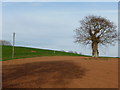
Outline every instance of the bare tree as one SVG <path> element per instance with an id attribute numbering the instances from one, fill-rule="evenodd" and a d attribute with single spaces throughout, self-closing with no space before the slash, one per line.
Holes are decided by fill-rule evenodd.
<path id="1" fill-rule="evenodd" d="M 82 43 L 86 45 L 90 44 L 92 48 L 92 56 L 94 57 L 98 57 L 99 53 L 98 49 L 98 45 L 106 45 L 110 44 L 114 45 L 118 35 L 117 36 L 116 25 L 115 27 L 114 23 L 103 17 L 99 16 L 90 15 L 90 16 L 85 17 L 84 19 L 80 21 L 80 27 L 75 30 L 76 33 L 75 38 L 75 42 L 78 43 Z"/>

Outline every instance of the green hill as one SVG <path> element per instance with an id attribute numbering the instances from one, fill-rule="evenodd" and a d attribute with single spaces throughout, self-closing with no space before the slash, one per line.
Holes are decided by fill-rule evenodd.
<path id="1" fill-rule="evenodd" d="M 54 54 L 54 50 L 39 49 L 34 48 L 22 47 L 17 47 L 16 45 L 15 50 L 15 55 L 14 59 L 23 58 L 33 57 L 44 56 L 86 56 L 84 55 L 83 55 L 72 53 L 60 51 L 55 51 L 55 52 Z M 13 59 L 12 58 L 12 47 L 10 46 L 2 46 L 2 61 L 9 60 Z"/>

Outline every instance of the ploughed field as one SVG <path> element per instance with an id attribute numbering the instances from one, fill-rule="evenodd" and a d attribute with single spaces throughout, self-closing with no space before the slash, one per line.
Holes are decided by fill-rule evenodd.
<path id="1" fill-rule="evenodd" d="M 90 57 L 74 56 L 45 56 L 41 57 L 34 57 L 30 58 L 16 59 L 4 61 L 0 61 L 2 62 L 2 79 L 3 79 L 2 83 L 2 87 L 5 88 L 118 88 L 118 59 L 116 58 L 94 58 Z"/>

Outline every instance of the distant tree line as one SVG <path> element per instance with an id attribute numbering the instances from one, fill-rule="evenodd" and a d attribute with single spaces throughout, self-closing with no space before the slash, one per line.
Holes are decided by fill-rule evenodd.
<path id="1" fill-rule="evenodd" d="M 8 41 L 4 40 L 0 40 L 0 45 L 8 46 L 12 46 L 12 44 Z"/>

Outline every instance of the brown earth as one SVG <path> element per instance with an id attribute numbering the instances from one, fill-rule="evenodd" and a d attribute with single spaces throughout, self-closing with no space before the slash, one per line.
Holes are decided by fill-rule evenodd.
<path id="1" fill-rule="evenodd" d="M 5 88 L 118 88 L 118 59 L 116 58 L 92 58 L 88 57 L 68 56 L 51 56 L 49 57 L 37 57 L 33 58 L 17 59 L 5 61 L 2 62 L 2 75 L 3 73 L 2 79 L 3 79 L 2 83 L 2 87 Z"/>

